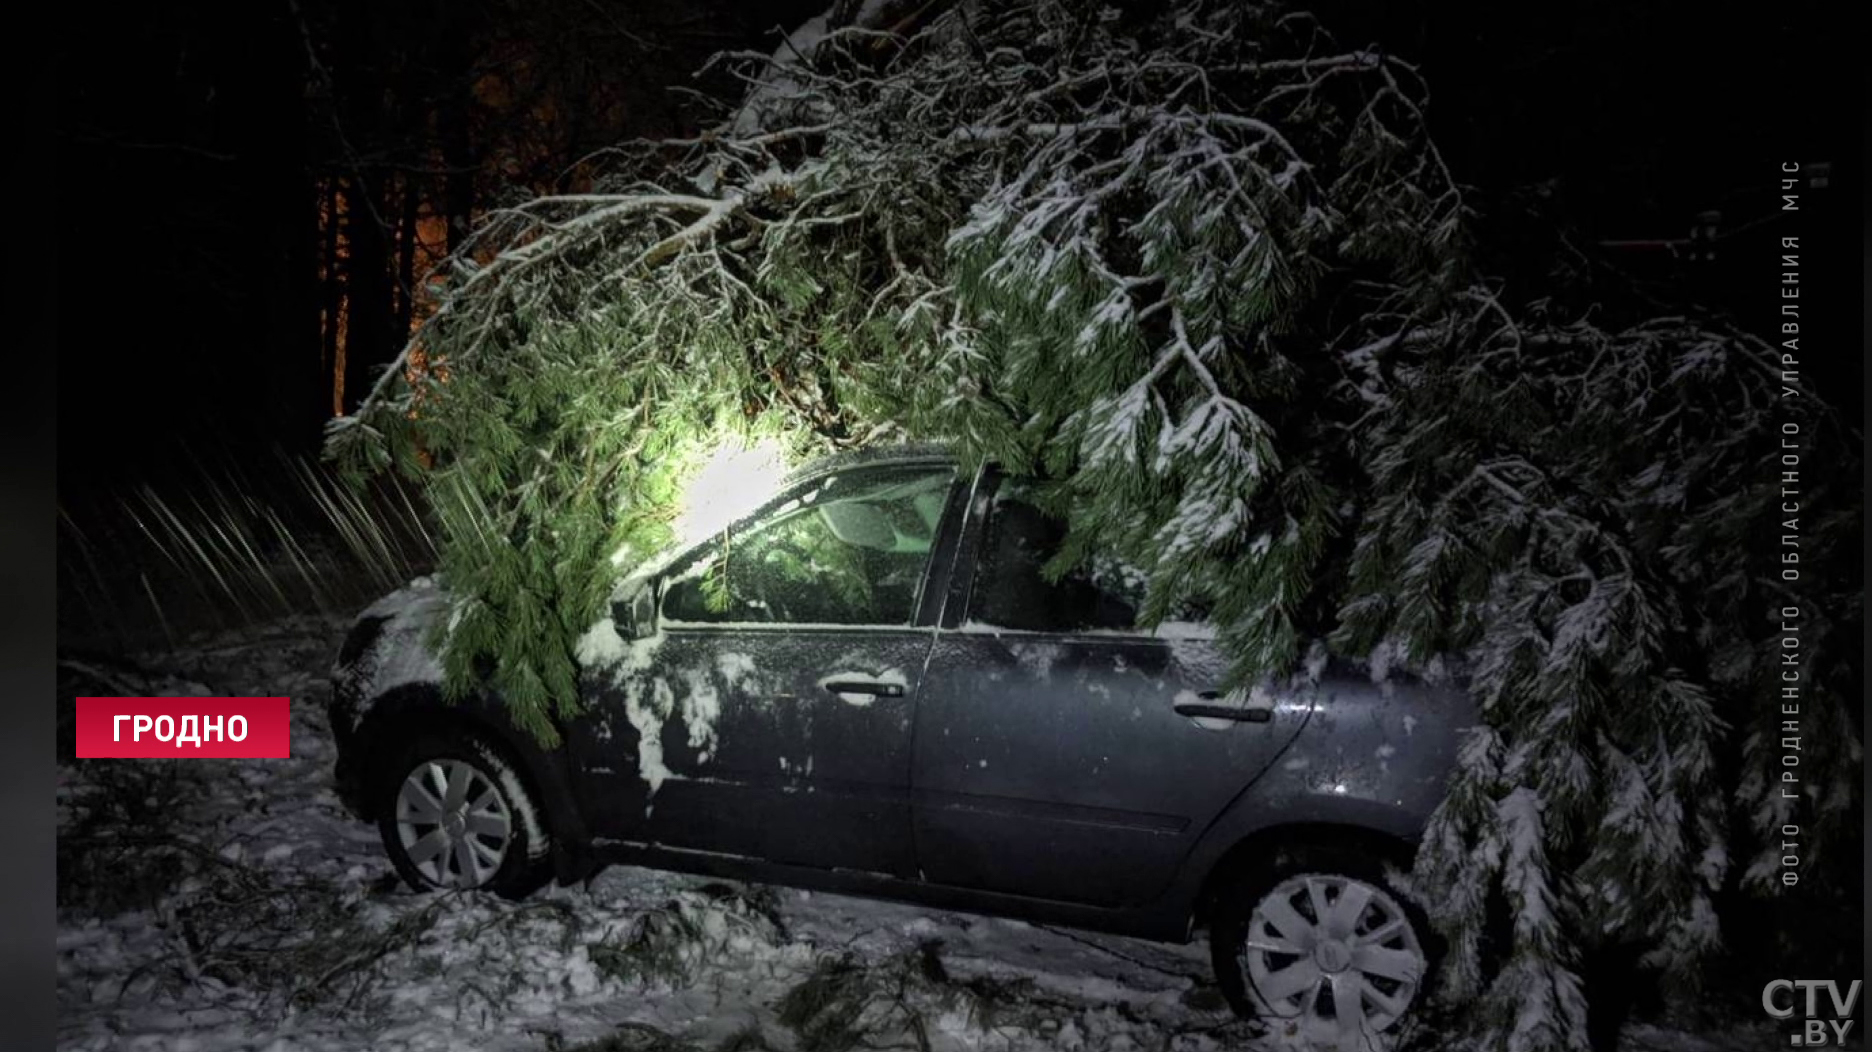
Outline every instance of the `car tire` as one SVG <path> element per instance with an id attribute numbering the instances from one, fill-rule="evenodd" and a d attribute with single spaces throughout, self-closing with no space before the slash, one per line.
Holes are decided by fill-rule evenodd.
<path id="1" fill-rule="evenodd" d="M 512 900 L 527 896 L 550 879 L 551 839 L 541 820 L 538 799 L 512 762 L 482 737 L 462 730 L 422 732 L 393 754 L 394 758 L 380 769 L 375 810 L 382 842 L 398 875 L 416 891 L 487 889 Z"/>
<path id="2" fill-rule="evenodd" d="M 1332 1047 L 1383 1048 L 1425 1004 L 1441 951 L 1424 912 L 1387 877 L 1383 860 L 1367 851 L 1344 845 L 1291 845 L 1247 863 L 1222 882 L 1211 912 L 1210 932 L 1212 959 L 1219 989 L 1236 1013 L 1297 1037 Z M 1357 1013 L 1341 1012 L 1346 1003 L 1356 1003 Z"/>

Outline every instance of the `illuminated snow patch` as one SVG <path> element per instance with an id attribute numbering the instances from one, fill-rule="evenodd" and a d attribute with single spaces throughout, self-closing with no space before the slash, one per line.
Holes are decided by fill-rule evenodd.
<path id="1" fill-rule="evenodd" d="M 745 653 L 731 652 L 724 652 L 717 658 L 717 666 L 729 689 L 739 691 L 753 691 L 756 668 L 753 658 Z"/>
<path id="2" fill-rule="evenodd" d="M 688 734 L 688 745 L 698 751 L 698 760 L 708 762 L 717 744 L 716 725 L 721 713 L 721 699 L 705 669 L 688 669 L 682 676 L 688 692 L 681 698 L 681 717 Z"/>
<path id="3" fill-rule="evenodd" d="M 663 725 L 675 707 L 674 694 L 666 681 L 657 679 L 646 684 L 640 681 L 628 684 L 624 691 L 627 717 L 638 732 L 638 768 L 652 798 L 671 774 L 663 759 L 661 732 Z M 646 802 L 646 816 L 653 805 Z"/>
<path id="4" fill-rule="evenodd" d="M 1065 648 L 1057 644 L 1045 643 L 1015 644 L 1009 648 L 1027 671 L 1036 678 L 1046 678 L 1063 656 Z"/>
<path id="5" fill-rule="evenodd" d="M 729 441 L 717 449 L 694 475 L 686 486 L 675 524 L 677 536 L 684 542 L 698 541 L 713 536 L 734 522 L 753 512 L 777 490 L 786 470 L 783 453 L 776 444 L 764 441 L 750 445 L 737 441 Z"/>
<path id="6" fill-rule="evenodd" d="M 575 657 L 581 665 L 589 668 L 607 666 L 621 661 L 627 653 L 627 643 L 616 630 L 615 623 L 607 616 L 591 626 L 575 643 Z"/>

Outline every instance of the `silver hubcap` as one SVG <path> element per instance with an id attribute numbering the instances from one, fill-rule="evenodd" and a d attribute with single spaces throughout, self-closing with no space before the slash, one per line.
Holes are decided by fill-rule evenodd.
<path id="1" fill-rule="evenodd" d="M 396 826 L 403 849 L 422 877 L 439 887 L 472 888 L 485 884 L 498 871 L 511 842 L 512 820 L 508 805 L 496 784 L 472 764 L 451 758 L 421 762 L 403 781 L 397 800 Z"/>
<path id="2" fill-rule="evenodd" d="M 1240 959 L 1249 982 L 1249 991 L 1262 1015 L 1296 1021 L 1306 1036 L 1334 1041 L 1342 1048 L 1363 1048 L 1404 1016 L 1417 995 L 1427 964 L 1417 934 L 1400 904 L 1382 888 L 1344 876 L 1309 874 L 1287 879 L 1265 896 L 1253 909 Z"/>

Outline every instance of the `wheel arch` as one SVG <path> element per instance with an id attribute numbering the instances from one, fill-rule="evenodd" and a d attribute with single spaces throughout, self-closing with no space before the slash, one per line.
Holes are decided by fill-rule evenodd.
<path id="1" fill-rule="evenodd" d="M 1407 869 L 1415 855 L 1417 842 L 1411 837 L 1362 825 L 1329 821 L 1302 821 L 1273 824 L 1254 830 L 1239 838 L 1224 851 L 1203 877 L 1192 903 L 1191 928 L 1206 926 L 1210 918 L 1215 901 L 1222 890 L 1251 865 L 1276 850 L 1298 846 L 1314 846 L 1350 849 L 1369 853 L 1388 864 Z"/>
<path id="2" fill-rule="evenodd" d="M 388 774 L 384 768 L 415 735 L 448 727 L 475 735 L 507 760 L 539 803 L 540 818 L 554 842 L 566 845 L 581 844 L 588 839 L 563 751 L 543 749 L 508 719 L 496 700 L 478 696 L 458 702 L 446 701 L 438 684 L 422 683 L 393 688 L 371 701 L 353 736 L 359 748 L 358 770 L 366 786 L 375 786 Z M 377 821 L 376 794 L 367 790 L 361 797 L 367 820 Z"/>

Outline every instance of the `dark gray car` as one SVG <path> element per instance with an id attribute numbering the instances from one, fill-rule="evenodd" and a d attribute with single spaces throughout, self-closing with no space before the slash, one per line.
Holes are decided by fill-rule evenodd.
<path id="1" fill-rule="evenodd" d="M 1413 1006 L 1435 952 L 1422 914 L 1395 881 L 1442 790 L 1472 708 L 1461 691 L 1317 662 L 1303 675 L 1224 696 L 1218 686 L 1227 662 L 1200 618 L 1137 627 L 1138 575 L 1105 559 L 1050 583 L 1041 569 L 1063 540 L 1064 526 L 1035 507 L 1027 482 L 989 469 L 967 476 L 940 452 L 905 450 L 821 462 L 794 475 L 768 503 L 725 533 L 656 560 L 620 586 L 613 614 L 580 641 L 585 714 L 561 727 L 564 746 L 547 752 L 514 728 L 496 698 L 444 703 L 438 666 L 422 642 L 451 599 L 432 582 L 418 582 L 364 612 L 340 653 L 332 710 L 342 796 L 358 816 L 378 823 L 394 866 L 415 887 L 482 887 L 518 896 L 551 879 L 574 881 L 613 861 L 864 894 L 1179 942 L 1208 929 L 1220 988 L 1239 1012 L 1286 1018 L 1335 1038 L 1392 1030 Z"/>

